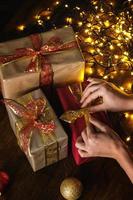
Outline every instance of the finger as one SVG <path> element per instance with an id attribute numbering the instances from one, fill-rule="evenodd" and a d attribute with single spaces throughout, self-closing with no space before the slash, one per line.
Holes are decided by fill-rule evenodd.
<path id="1" fill-rule="evenodd" d="M 81 136 L 79 137 L 78 138 L 75 145 L 78 149 L 83 150 L 85 150 L 85 142 L 84 144 L 83 140 Z"/>
<path id="2" fill-rule="evenodd" d="M 100 84 L 96 84 L 92 85 L 92 86 L 87 88 L 87 90 L 84 90 L 83 94 L 82 95 L 81 102 L 80 100 L 81 103 L 92 93 L 98 90 L 100 86 L 98 85 Z"/>
<path id="3" fill-rule="evenodd" d="M 93 125 L 90 123 L 90 120 L 86 128 L 87 137 L 89 137 L 90 138 L 93 132 L 94 133 L 95 132 L 94 129 Z"/>
<path id="4" fill-rule="evenodd" d="M 91 114 L 92 113 L 103 111 L 106 111 L 104 104 L 98 104 L 100 105 L 90 106 L 88 109 Z"/>
<path id="5" fill-rule="evenodd" d="M 83 140 L 81 136 L 79 136 L 76 141 L 76 143 L 83 143 Z"/>
<path id="6" fill-rule="evenodd" d="M 85 107 L 86 106 L 90 103 L 96 99 L 101 96 L 101 93 L 99 89 L 95 91 L 89 95 L 88 96 L 86 99 L 85 98 L 82 104 L 81 107 Z"/>
<path id="7" fill-rule="evenodd" d="M 84 151 L 79 149 L 78 152 L 81 157 L 89 157 L 89 156 L 88 152 Z"/>
<path id="8" fill-rule="evenodd" d="M 97 83 L 102 83 L 104 81 L 102 79 L 94 78 L 88 78 L 87 81 L 91 82 L 88 84 L 91 84 L 94 83 L 92 84 Z"/>
<path id="9" fill-rule="evenodd" d="M 83 132 L 82 130 L 81 136 L 84 142 L 85 143 L 86 143 L 88 138 L 87 137 L 87 132 L 86 128 Z"/>
<path id="10" fill-rule="evenodd" d="M 85 94 L 88 89 L 89 88 L 92 86 L 97 85 L 97 86 L 101 84 L 99 83 L 91 82 L 91 84 L 90 82 L 84 90 L 83 93 L 84 96 L 84 92 Z"/>
<path id="11" fill-rule="evenodd" d="M 107 125 L 102 122 L 91 116 L 90 117 L 90 122 L 101 131 L 104 132 L 108 132 L 109 128 L 110 129 Z"/>

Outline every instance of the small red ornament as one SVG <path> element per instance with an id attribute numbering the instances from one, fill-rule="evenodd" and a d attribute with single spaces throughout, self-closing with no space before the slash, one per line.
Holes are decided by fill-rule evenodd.
<path id="1" fill-rule="evenodd" d="M 0 197 L 2 194 L 9 182 L 9 177 L 7 173 L 3 171 L 0 171 Z"/>

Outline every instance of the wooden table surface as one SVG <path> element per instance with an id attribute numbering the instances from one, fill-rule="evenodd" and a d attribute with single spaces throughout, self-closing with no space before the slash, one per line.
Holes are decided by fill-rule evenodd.
<path id="1" fill-rule="evenodd" d="M 60 185 L 64 178 L 71 176 L 76 177 L 82 181 L 84 188 L 82 195 L 80 200 L 133 200 L 133 187 L 131 183 L 124 172 L 120 167 L 115 160 L 111 159 L 102 158 L 94 160 L 81 166 L 76 166 L 71 154 L 70 152 L 68 158 L 58 162 L 35 173 L 32 170 L 24 154 L 20 149 L 17 143 L 16 138 L 10 126 L 7 113 L 4 105 L 0 105 L 0 170 L 4 170 L 8 172 L 10 177 L 10 182 L 1 200 L 64 200 L 60 193 Z"/>

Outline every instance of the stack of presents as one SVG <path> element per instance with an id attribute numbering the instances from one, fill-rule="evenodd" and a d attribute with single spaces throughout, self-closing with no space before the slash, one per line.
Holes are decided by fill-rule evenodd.
<path id="1" fill-rule="evenodd" d="M 68 136 L 61 124 L 43 91 L 45 91 L 46 86 L 54 86 L 60 102 L 60 108 L 58 105 L 58 109 L 63 108 L 65 112 L 72 110 L 76 113 L 80 112 L 80 104 L 76 97 L 77 90 L 81 87 L 85 88 L 86 84 L 84 81 L 84 73 L 85 63 L 79 46 L 77 42 L 73 31 L 71 27 L 67 27 L 43 33 L 35 34 L 22 38 L 1 43 L 0 44 L 0 72 L 1 88 L 5 105 L 8 113 L 11 126 L 17 139 L 17 141 L 20 147 L 25 154 L 34 171 L 36 171 L 42 168 L 67 157 L 68 153 Z M 71 147 L 76 164 L 81 164 L 88 161 L 88 158 L 81 158 L 75 146 L 76 139 L 79 136 L 86 125 L 83 115 L 79 115 L 79 117 L 70 125 L 71 137 L 72 142 Z M 100 113 L 96 115 L 106 121 L 106 117 L 105 113 Z M 67 118 L 71 117 L 68 112 Z M 54 103 L 54 94 L 52 97 Z M 39 88 L 44 88 L 43 90 Z"/>

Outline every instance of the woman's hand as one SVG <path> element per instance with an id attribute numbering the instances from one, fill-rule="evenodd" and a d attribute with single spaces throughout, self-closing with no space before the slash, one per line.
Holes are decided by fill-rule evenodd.
<path id="1" fill-rule="evenodd" d="M 125 144 L 115 132 L 109 127 L 108 126 L 92 117 L 90 117 L 90 122 L 84 131 L 82 132 L 80 138 L 79 136 L 76 142 L 76 146 L 81 157 L 107 157 L 116 159 L 117 161 L 126 173 L 130 179 L 133 184 L 133 159 L 130 152 Z M 94 127 L 98 129 L 98 131 L 96 131 L 95 132 Z M 92 126 L 93 124 L 93 128 Z"/>
<path id="2" fill-rule="evenodd" d="M 89 106 L 89 111 L 92 112 L 96 112 L 106 110 L 115 111 L 113 112 L 119 111 L 123 111 L 132 110 L 133 108 L 133 95 L 129 95 L 122 91 L 113 84 L 100 79 L 91 78 L 87 80 L 90 82 L 84 91 L 81 99 L 82 107 Z M 97 105 L 91 105 L 91 103 L 99 97 L 102 97 L 102 103 L 101 103 Z"/>
<path id="3" fill-rule="evenodd" d="M 122 141 L 118 135 L 109 127 L 101 122 L 92 117 L 91 116 L 89 120 L 90 122 L 86 128 L 81 134 L 81 136 L 77 139 L 76 146 L 78 149 L 79 153 L 81 157 L 104 157 L 117 158 L 117 149 L 124 145 Z M 94 127 L 98 129 L 100 131 L 96 132 L 94 129 Z"/>

